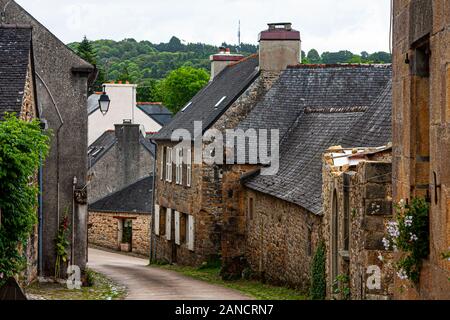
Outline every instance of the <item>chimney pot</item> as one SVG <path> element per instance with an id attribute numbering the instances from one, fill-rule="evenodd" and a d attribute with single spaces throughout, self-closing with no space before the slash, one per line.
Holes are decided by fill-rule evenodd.
<path id="1" fill-rule="evenodd" d="M 285 69 L 290 65 L 295 65 L 301 63 L 301 41 L 300 32 L 292 29 L 292 24 L 288 22 L 284 22 L 280 23 L 268 23 L 268 29 L 261 32 L 259 36 L 260 47 L 259 49 L 260 69 L 264 71 L 280 72 Z"/>

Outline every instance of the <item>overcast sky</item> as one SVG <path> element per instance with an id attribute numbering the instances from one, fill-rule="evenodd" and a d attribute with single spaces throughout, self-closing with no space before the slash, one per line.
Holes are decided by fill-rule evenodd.
<path id="1" fill-rule="evenodd" d="M 302 31 L 302 50 L 317 48 L 320 52 L 347 49 L 359 54 L 363 50 L 370 52 L 389 50 L 389 30 L 390 0 L 232 0 L 48 0 L 16 0 L 64 42 L 78 41 L 85 35 L 90 39 L 108 39 L 121 40 L 125 38 L 134 38 L 138 40 L 148 40 L 155 43 L 166 42 L 174 35 L 187 42 L 201 42 L 219 45 L 223 42 L 237 43 L 238 20 L 241 20 L 242 43 L 256 43 L 258 33 L 265 28 L 267 22 L 292 22 L 295 29 Z"/>

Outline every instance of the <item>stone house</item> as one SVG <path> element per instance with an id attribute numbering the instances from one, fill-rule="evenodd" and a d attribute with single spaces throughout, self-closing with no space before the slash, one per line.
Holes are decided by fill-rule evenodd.
<path id="1" fill-rule="evenodd" d="M 87 115 L 86 108 L 88 87 L 95 79 L 94 67 L 80 58 L 46 28 L 14 1 L 6 0 L 0 0 L 0 10 L 3 23 L 27 25 L 32 26 L 32 37 L 35 68 L 36 92 L 41 119 L 46 122 L 53 133 L 50 153 L 44 164 L 42 176 L 43 181 L 42 220 L 40 224 L 39 265 L 40 276 L 54 276 L 56 255 L 55 246 L 55 240 L 60 221 L 66 211 L 72 226 L 74 241 L 70 249 L 70 263 L 77 265 L 83 270 L 86 264 L 87 252 L 87 205 L 85 188 L 87 175 Z"/>
<path id="2" fill-rule="evenodd" d="M 29 26 L 0 24 L 0 122 L 6 113 L 14 114 L 23 120 L 30 121 L 40 116 L 37 107 L 36 83 L 34 73 L 34 67 L 32 36 L 32 28 Z M 38 272 L 38 245 L 39 241 L 38 226 L 36 225 L 26 247 L 21 248 L 25 257 L 27 258 L 27 266 L 21 277 L 22 282 L 28 284 L 37 278 Z M 37 173 L 33 183 L 40 186 L 41 178 Z M 42 210 L 41 202 L 35 216 L 41 218 Z M 0 229 L 2 224 L 1 217 L 1 207 L 0 210 Z"/>
<path id="3" fill-rule="evenodd" d="M 322 226 L 326 247 L 329 252 L 326 267 L 328 290 L 328 297 L 342 299 L 344 295 L 335 293 L 336 288 L 342 291 L 344 287 L 349 288 L 349 298 L 356 300 L 368 300 L 391 299 L 393 295 L 393 281 L 394 273 L 392 252 L 386 252 L 382 242 L 385 232 L 385 226 L 392 217 L 392 146 L 387 146 L 376 148 L 364 148 L 344 149 L 338 146 L 329 149 L 324 156 L 323 179 L 323 222 Z M 342 280 L 336 281 L 339 275 L 346 276 Z"/>
<path id="4" fill-rule="evenodd" d="M 188 265 L 198 266 L 209 260 L 218 258 L 222 254 L 223 216 L 225 204 L 222 186 L 223 173 L 220 165 L 206 163 L 198 160 L 207 148 L 211 140 L 200 138 L 207 130 L 212 129 L 223 134 L 226 129 L 234 129 L 263 97 L 285 68 L 289 65 L 300 63 L 300 33 L 292 29 L 291 24 L 269 24 L 269 29 L 261 32 L 259 39 L 260 45 L 260 53 L 246 58 L 238 55 L 233 55 L 224 50 L 211 57 L 212 75 L 210 83 L 204 88 L 176 115 L 170 124 L 151 138 L 157 143 L 157 160 L 153 238 L 152 247 L 152 259 Z M 172 135 L 178 129 L 184 129 L 184 145 L 178 147 L 179 135 L 172 140 Z M 195 141 L 201 141 L 200 146 L 195 150 Z M 195 122 L 201 122 L 200 126 L 195 129 Z"/>
<path id="5" fill-rule="evenodd" d="M 143 136 L 140 130 L 140 125 L 128 123 L 115 124 L 115 130 L 111 130 L 107 131 L 92 144 L 89 146 L 88 153 L 89 181 L 87 189 L 88 191 L 88 203 L 91 204 L 104 197 L 135 183 L 137 181 L 152 175 L 154 168 L 154 162 L 155 148 L 150 141 Z"/>
<path id="6" fill-rule="evenodd" d="M 261 175 L 258 169 L 246 170 L 241 166 L 224 166 L 223 193 L 229 195 L 226 201 L 224 247 L 230 248 L 225 257 L 233 264 L 227 272 L 241 272 L 247 267 L 257 276 L 273 283 L 285 284 L 305 290 L 309 285 L 311 261 L 319 243 L 327 237 L 323 226 L 322 189 L 322 154 L 332 145 L 354 146 L 356 141 L 363 146 L 372 144 L 371 139 L 357 139 L 363 137 L 380 136 L 376 145 L 390 142 L 390 130 L 385 130 L 390 124 L 390 110 L 385 102 L 380 110 L 378 100 L 390 87 L 391 67 L 386 65 L 299 65 L 287 68 L 263 99 L 237 127 L 243 130 L 256 129 L 270 129 L 279 130 L 279 171 L 272 175 Z M 375 117 L 381 118 L 383 126 L 368 121 Z M 361 130 L 365 123 L 373 125 L 365 131 Z"/>
<path id="7" fill-rule="evenodd" d="M 121 123 L 125 120 L 129 120 L 132 124 L 140 124 L 142 133 L 144 136 L 148 133 L 156 133 L 165 125 L 170 122 L 172 116 L 169 110 L 160 103 L 145 102 L 147 103 L 136 102 L 136 94 L 137 84 L 122 83 L 118 84 L 112 83 L 104 84 L 104 89 L 111 101 L 109 111 L 104 115 L 101 113 L 98 101 L 102 92 L 97 92 L 88 97 L 88 120 L 89 126 L 88 135 L 88 144 L 90 145 L 103 135 L 103 133 L 109 130 L 113 130 L 116 123 Z"/>
<path id="8" fill-rule="evenodd" d="M 146 256 L 150 255 L 150 241 L 152 205 L 153 176 L 149 176 L 144 178 L 109 195 L 89 205 L 89 244 L 110 249 L 131 252 Z"/>
<path id="9" fill-rule="evenodd" d="M 450 6 L 448 1 L 430 0 L 393 0 L 393 153 L 393 198 L 397 204 L 401 199 L 408 201 L 415 197 L 425 197 L 430 203 L 430 255 L 423 265 L 419 284 L 413 288 L 408 285 L 405 291 L 398 290 L 404 283 L 397 278 L 395 297 L 399 299 L 450 299 L 450 262 L 441 256 L 450 250 L 450 167 L 449 163 L 450 151 L 450 100 L 449 96 L 450 66 L 450 50 L 448 46 L 450 39 L 448 29 L 450 25 Z"/>

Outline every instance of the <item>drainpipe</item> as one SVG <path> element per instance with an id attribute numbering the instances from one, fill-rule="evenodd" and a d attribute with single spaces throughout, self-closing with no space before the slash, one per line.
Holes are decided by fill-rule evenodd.
<path id="1" fill-rule="evenodd" d="M 43 272 L 43 171 L 42 158 L 40 158 L 39 173 L 39 199 L 38 197 L 39 205 L 39 224 L 38 228 L 39 228 L 38 232 L 39 236 L 38 243 L 38 257 L 39 271 L 39 275 L 42 276 Z"/>
<path id="2" fill-rule="evenodd" d="M 157 156 L 157 143 L 154 141 L 150 139 L 150 143 L 155 146 L 155 152 L 153 168 L 153 174 L 152 207 L 152 215 L 151 220 L 152 222 L 150 226 L 150 263 L 151 263 L 155 260 L 156 256 L 156 244 L 154 230 L 155 218 L 155 214 L 154 209 L 155 211 L 156 191 L 156 180 L 158 177 L 156 176 Z"/>
<path id="3" fill-rule="evenodd" d="M 64 122 L 57 104 L 49 88 L 46 83 L 40 75 L 36 72 L 35 71 L 36 76 L 37 76 L 44 86 L 50 97 L 57 112 L 58 117 L 60 121 L 60 125 L 57 130 L 56 132 L 57 146 L 57 165 L 56 176 L 57 184 L 56 182 L 57 188 L 57 229 L 59 228 L 60 220 L 60 132 L 63 126 L 64 126 Z"/>
<path id="4" fill-rule="evenodd" d="M 74 259 L 74 255 L 75 237 L 75 193 L 77 182 L 77 178 L 76 175 L 73 179 L 73 188 L 72 195 L 73 193 L 72 200 L 72 234 L 71 253 L 71 264 L 74 265 L 75 265 Z"/>

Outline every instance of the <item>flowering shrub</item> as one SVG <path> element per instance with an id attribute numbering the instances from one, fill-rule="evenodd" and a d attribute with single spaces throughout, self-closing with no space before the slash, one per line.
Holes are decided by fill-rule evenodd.
<path id="1" fill-rule="evenodd" d="M 429 253 L 429 206 L 424 199 L 416 198 L 409 204 L 402 200 L 396 207 L 396 220 L 392 221 L 387 224 L 387 236 L 382 240 L 386 250 L 391 250 L 403 252 L 402 258 L 396 264 L 396 268 L 398 277 L 403 280 L 410 280 L 415 283 L 419 283 L 420 272 L 422 265 L 422 260 L 428 257 Z"/>

